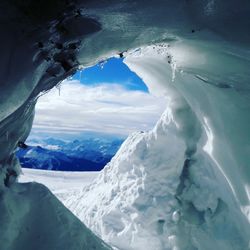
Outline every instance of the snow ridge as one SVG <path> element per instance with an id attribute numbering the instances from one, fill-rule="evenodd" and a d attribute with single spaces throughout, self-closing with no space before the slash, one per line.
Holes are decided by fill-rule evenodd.
<path id="1" fill-rule="evenodd" d="M 233 186 L 225 174 L 226 166 L 224 162 L 221 167 L 214 156 L 215 143 L 212 139 L 215 131 L 210 122 L 200 110 L 200 106 L 190 98 L 184 98 L 184 94 L 189 97 L 187 89 L 176 90 L 182 79 L 183 72 L 179 69 L 176 73 L 175 83 L 171 82 L 171 68 L 168 64 L 166 53 L 162 55 L 152 53 L 153 49 L 147 48 L 150 53 L 127 57 L 125 62 L 139 74 L 149 86 L 154 86 L 155 94 L 167 93 L 167 106 L 166 110 L 152 131 L 132 134 L 124 143 L 116 155 L 90 186 L 84 188 L 79 194 L 68 197 L 63 200 L 64 204 L 90 228 L 107 242 L 118 249 L 135 250 L 197 249 L 206 250 L 216 249 L 229 250 L 237 250 L 248 249 L 249 229 L 249 224 L 232 189 L 238 186 Z M 205 85 L 207 91 L 220 96 L 220 89 Z"/>
<path id="2" fill-rule="evenodd" d="M 175 132 L 176 128 L 172 120 L 170 110 L 167 110 L 153 132 L 147 133 L 134 133 L 128 138 L 111 162 L 107 165 L 100 175 L 97 180 L 80 194 L 78 200 L 79 202 L 69 205 L 69 200 L 64 203 L 93 230 L 109 242 L 120 249 L 143 249 L 147 244 L 147 249 L 162 249 L 166 241 L 163 229 L 166 219 L 171 217 L 177 204 L 174 195 L 178 186 L 182 163 L 185 157 L 185 144 Z M 160 135 L 159 131 L 164 132 Z M 81 201 L 84 201 L 85 207 Z"/>

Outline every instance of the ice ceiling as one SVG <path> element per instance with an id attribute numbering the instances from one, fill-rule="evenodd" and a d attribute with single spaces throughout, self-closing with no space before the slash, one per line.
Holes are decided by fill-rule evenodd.
<path id="1" fill-rule="evenodd" d="M 172 158 L 160 157 L 154 161 L 172 159 L 178 167 L 175 175 L 177 184 L 171 191 L 178 201 L 178 213 L 182 214 L 182 226 L 176 226 L 171 232 L 161 231 L 165 238 L 160 240 L 158 249 L 248 249 L 250 234 L 250 165 L 250 91 L 250 60 L 250 31 L 250 4 L 248 0 L 216 0 L 122 1 L 47 1 L 3 0 L 0 4 L 1 55 L 0 60 L 1 92 L 0 107 L 0 185 L 1 189 L 0 214 L 0 237 L 3 249 L 109 249 L 106 245 L 89 231 L 60 204 L 56 202 L 48 190 L 37 184 L 23 185 L 14 183 L 20 169 L 13 152 L 19 141 L 24 141 L 28 135 L 32 125 L 35 101 L 41 92 L 48 90 L 74 72 L 79 66 L 86 67 L 117 54 L 127 55 L 125 61 L 131 69 L 141 76 L 152 92 L 164 92 L 169 100 L 167 111 L 155 129 L 154 151 L 166 156 L 171 145 L 164 142 L 170 132 L 180 149 L 178 156 L 173 153 Z M 194 224 L 187 218 L 193 213 L 203 220 Z M 189 192 L 190 182 L 194 184 L 194 192 Z M 37 236 L 35 244 L 29 240 Z M 72 234 L 72 228 L 79 233 Z M 146 230 L 145 235 L 151 235 Z M 85 231 L 85 237 L 80 233 Z"/>

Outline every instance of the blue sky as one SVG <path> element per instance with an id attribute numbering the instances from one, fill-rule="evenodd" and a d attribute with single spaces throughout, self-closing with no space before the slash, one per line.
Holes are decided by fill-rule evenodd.
<path id="1" fill-rule="evenodd" d="M 103 68 L 99 65 L 94 66 L 78 72 L 72 77 L 63 81 L 59 92 L 58 88 L 54 88 L 46 94 L 40 97 L 36 106 L 36 113 L 33 126 L 32 134 L 42 136 L 47 135 L 53 137 L 62 138 L 71 135 L 75 137 L 80 136 L 84 133 L 92 132 L 126 136 L 132 132 L 152 129 L 165 108 L 166 102 L 164 98 L 155 97 L 149 93 L 147 88 L 143 81 L 125 65 L 121 59 L 112 58 L 105 63 Z"/>
<path id="2" fill-rule="evenodd" d="M 148 92 L 148 89 L 144 82 L 133 72 L 128 68 L 126 64 L 123 63 L 123 59 L 117 58 L 112 58 L 103 63 L 103 67 L 99 64 L 77 72 L 72 78 L 74 80 L 79 80 L 82 84 L 87 85 L 94 85 L 103 83 L 112 84 L 119 84 L 128 90 L 137 90 L 145 92 Z"/>

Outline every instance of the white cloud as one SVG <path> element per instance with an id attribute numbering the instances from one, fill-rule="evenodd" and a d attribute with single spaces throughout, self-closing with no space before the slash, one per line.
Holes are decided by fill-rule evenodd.
<path id="1" fill-rule="evenodd" d="M 120 85 L 110 84 L 103 84 L 95 86 L 88 86 L 80 84 L 78 81 L 65 81 L 61 85 L 60 91 L 56 88 L 39 98 L 36 108 L 36 113 L 33 128 L 44 132 L 48 131 L 53 132 L 72 133 L 86 131 L 94 131 L 107 133 L 126 134 L 140 130 L 147 130 L 152 128 L 162 113 L 166 105 L 165 99 L 156 97 L 144 92 L 127 90 Z"/>

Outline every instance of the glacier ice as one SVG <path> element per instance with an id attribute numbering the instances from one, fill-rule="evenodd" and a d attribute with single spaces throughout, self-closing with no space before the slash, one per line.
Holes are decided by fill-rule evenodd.
<path id="1" fill-rule="evenodd" d="M 186 101 L 180 93 L 176 90 L 179 78 L 183 77 L 184 72 L 176 72 L 176 78 L 173 83 L 171 79 L 172 69 L 167 67 L 167 53 L 159 52 L 156 45 L 141 49 L 140 55 L 132 53 L 126 57 L 125 62 L 158 94 L 165 92 L 168 98 L 168 107 L 153 130 L 149 132 L 132 134 L 125 142 L 117 154 L 90 186 L 86 187 L 75 197 L 63 201 L 86 225 L 108 242 L 119 249 L 233 249 L 247 249 L 249 236 L 249 219 L 244 206 L 240 204 L 240 197 L 244 198 L 244 185 L 235 181 L 239 177 L 239 173 L 234 172 L 234 166 L 227 166 L 223 169 L 214 153 L 214 143 L 216 130 L 213 130 L 212 121 L 208 120 L 207 109 L 202 109 L 203 102 L 194 103 L 190 100 Z M 199 84 L 196 88 L 197 92 L 200 87 L 207 92 L 211 91 L 214 98 L 222 102 L 220 96 L 222 91 L 216 92 L 218 88 L 209 84 L 204 86 Z M 225 108 L 220 102 L 216 110 Z M 197 78 L 194 77 L 192 83 L 197 84 Z M 234 174 L 234 180 L 230 177 L 230 173 Z M 196 114 L 196 107 L 201 113 Z M 158 88 L 152 88 L 158 84 Z M 225 124 L 220 130 L 223 131 Z M 229 107 L 231 112 L 233 107 Z"/>
<path id="2" fill-rule="evenodd" d="M 110 249 L 105 243 L 101 241 L 64 207 L 45 186 L 37 183 L 15 183 L 11 189 L 6 189 L 4 193 L 2 193 L 0 206 L 1 212 L 0 216 L 1 226 L 0 230 L 1 234 L 1 249 L 16 249 L 21 250 L 25 249 L 29 250 L 38 249 L 63 249 L 61 250 L 73 249 L 77 250 L 82 249 Z"/>
<path id="3" fill-rule="evenodd" d="M 72 205 L 72 210 L 96 233 L 111 244 L 126 249 L 226 249 L 249 249 L 250 205 L 250 143 L 249 139 L 250 109 L 249 79 L 250 5 L 249 0 L 207 0 L 133 1 L 44 1 L 2 0 L 0 6 L 1 55 L 0 62 L 0 150 L 0 207 L 0 240 L 2 249 L 34 249 L 32 241 L 35 235 L 43 235 L 35 244 L 38 249 L 44 249 L 42 243 L 46 244 L 47 249 L 80 249 L 109 248 L 103 242 L 91 233 L 43 186 L 36 184 L 17 184 L 15 180 L 20 171 L 20 166 L 13 153 L 19 141 L 25 141 L 32 125 L 35 103 L 38 96 L 75 72 L 79 66 L 86 67 L 120 53 L 124 54 L 127 65 L 143 79 L 153 93 L 165 95 L 169 105 L 152 132 L 132 134 L 116 156 L 103 171 L 95 182 L 78 195 L 87 201 Z M 31 226 L 32 230 L 25 230 L 26 226 Z M 85 242 L 87 236 L 93 239 Z"/>

